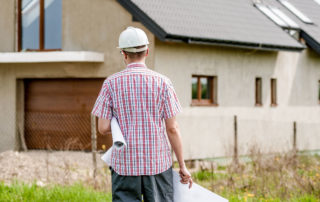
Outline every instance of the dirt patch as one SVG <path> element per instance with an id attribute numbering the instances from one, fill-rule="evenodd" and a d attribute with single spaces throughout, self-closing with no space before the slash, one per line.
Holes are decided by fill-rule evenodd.
<path id="1" fill-rule="evenodd" d="M 8 151 L 0 153 L 0 181 L 7 183 L 11 183 L 15 180 L 21 181 L 27 183 L 36 183 L 40 186 L 44 186 L 48 184 L 58 184 L 67 185 L 80 182 L 86 185 L 92 185 L 99 189 L 110 190 L 110 172 L 108 168 L 100 159 L 100 154 L 97 154 L 97 176 L 95 182 L 93 179 L 93 171 L 92 154 L 85 152 L 58 151 L 54 152 L 44 151 L 33 151 L 23 152 Z"/>

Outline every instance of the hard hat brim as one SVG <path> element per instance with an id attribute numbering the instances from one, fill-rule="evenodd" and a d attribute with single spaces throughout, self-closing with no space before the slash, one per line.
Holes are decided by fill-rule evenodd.
<path id="1" fill-rule="evenodd" d="M 144 47 L 140 48 L 131 47 L 129 48 L 121 48 L 123 51 L 128 52 L 137 53 L 135 52 L 140 52 L 144 51 L 148 49 L 148 47 L 146 44 Z"/>

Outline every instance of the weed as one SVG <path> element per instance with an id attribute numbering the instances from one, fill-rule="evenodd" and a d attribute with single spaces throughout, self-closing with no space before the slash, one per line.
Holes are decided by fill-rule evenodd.
<path id="1" fill-rule="evenodd" d="M 193 173 L 193 178 L 195 182 L 227 198 L 231 201 L 320 201 L 320 160 L 319 156 L 309 155 L 297 155 L 291 152 L 287 153 L 281 153 L 265 155 L 256 149 L 251 151 L 250 156 L 251 161 L 247 162 L 241 162 L 238 164 L 232 164 L 225 166 L 217 166 L 217 169 L 210 169 L 198 171 Z"/>

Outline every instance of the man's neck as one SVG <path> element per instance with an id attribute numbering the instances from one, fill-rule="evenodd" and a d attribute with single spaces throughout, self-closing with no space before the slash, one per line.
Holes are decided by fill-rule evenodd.
<path id="1" fill-rule="evenodd" d="M 143 60 L 127 60 L 127 65 L 131 64 L 132 63 L 141 63 L 145 64 L 145 59 L 141 59 Z"/>

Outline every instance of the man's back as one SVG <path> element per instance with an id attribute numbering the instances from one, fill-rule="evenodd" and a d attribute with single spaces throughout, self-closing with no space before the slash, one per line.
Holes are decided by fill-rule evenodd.
<path id="1" fill-rule="evenodd" d="M 171 83 L 169 79 L 164 76 L 149 69 L 142 63 L 131 63 L 126 69 L 111 76 L 105 80 L 99 96 L 101 101 L 106 99 L 107 101 L 102 108 L 106 108 L 105 105 L 110 106 L 111 109 L 103 111 L 109 119 L 112 111 L 112 116 L 116 117 L 118 121 L 125 139 L 127 143 L 127 147 L 122 151 L 113 150 L 112 157 L 112 166 L 115 172 L 121 175 L 154 175 L 165 171 L 171 167 L 172 163 L 170 149 L 167 142 L 164 122 L 163 120 L 174 116 L 179 112 L 181 108 Z M 93 113 L 99 116 L 98 112 L 101 111 L 96 103 Z"/>

